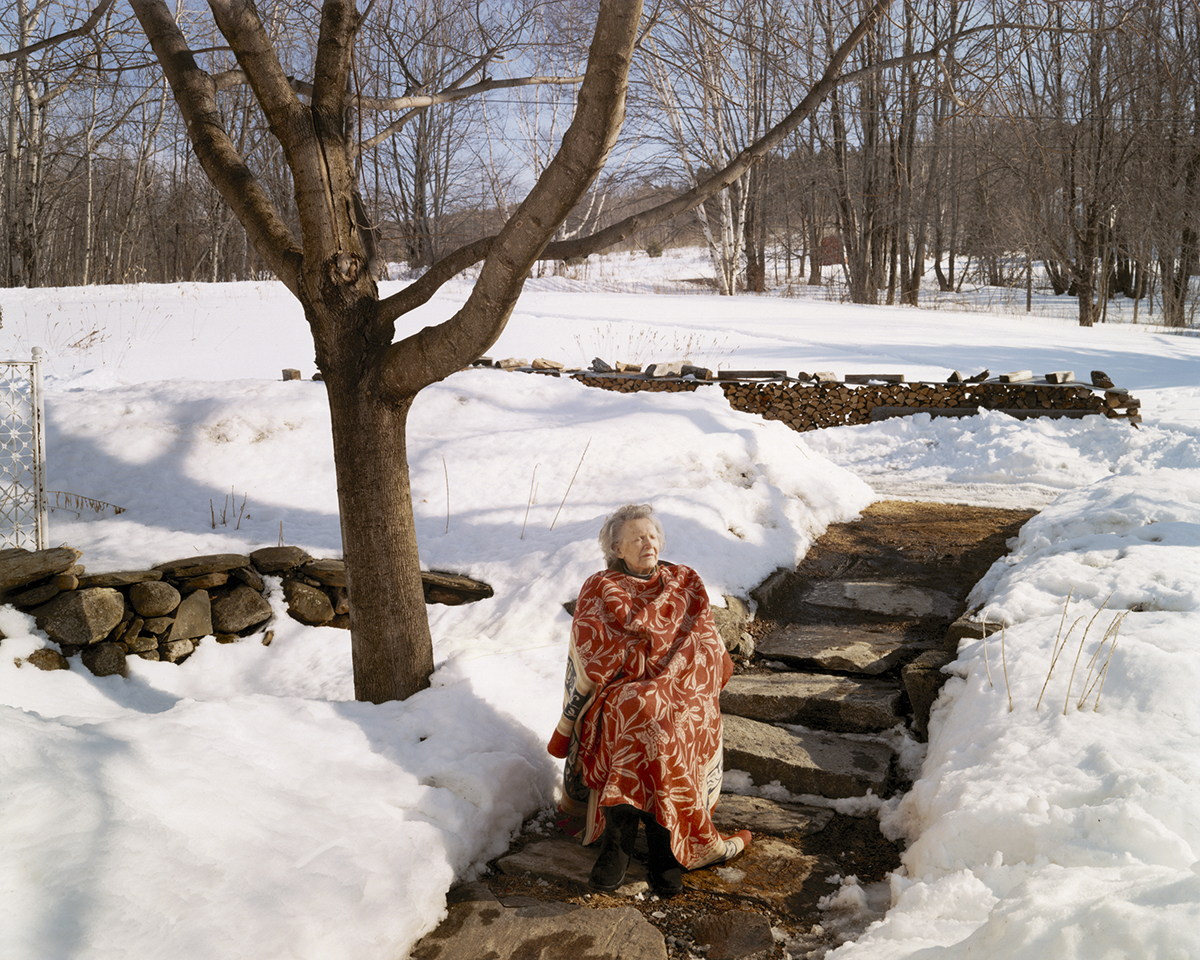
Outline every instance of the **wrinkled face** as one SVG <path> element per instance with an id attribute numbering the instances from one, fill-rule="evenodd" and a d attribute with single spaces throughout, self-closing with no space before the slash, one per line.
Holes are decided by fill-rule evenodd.
<path id="1" fill-rule="evenodd" d="M 657 564 L 660 545 L 658 532 L 653 521 L 647 518 L 627 520 L 622 526 L 614 544 L 614 552 L 617 557 L 623 560 L 628 570 L 637 574 L 646 575 L 652 572 Z"/>

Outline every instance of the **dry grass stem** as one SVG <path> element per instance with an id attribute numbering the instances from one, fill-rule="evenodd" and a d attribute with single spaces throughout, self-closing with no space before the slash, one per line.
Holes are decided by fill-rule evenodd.
<path id="1" fill-rule="evenodd" d="M 446 494 L 446 519 L 445 534 L 449 534 L 450 518 L 450 488 L 448 474 L 448 468 L 445 457 L 443 454 L 442 458 L 445 478 Z"/>
<path id="2" fill-rule="evenodd" d="M 1008 699 L 1009 708 L 1009 712 L 1013 712 L 1013 704 L 1006 659 L 1005 626 L 1002 622 L 1001 627 L 1001 637 L 1002 665 Z"/>
<path id="3" fill-rule="evenodd" d="M 535 490 L 536 472 L 541 463 L 536 463 L 531 476 L 531 484 L 529 496 L 527 500 L 527 507 L 519 539 L 523 540 L 529 512 L 535 495 Z"/>
<path id="4" fill-rule="evenodd" d="M 576 469 L 569 483 L 560 506 L 549 528 L 552 530 L 565 503 L 568 495 L 585 457 L 591 442 L 591 438 L 589 438 Z"/>
<path id="5" fill-rule="evenodd" d="M 985 667 L 990 687 L 994 689 L 994 685 L 990 671 L 990 665 L 987 648 L 986 637 L 986 619 L 981 621 L 981 638 L 985 660 Z"/>
<path id="6" fill-rule="evenodd" d="M 1081 619 L 1075 621 L 1064 638 L 1062 634 L 1062 629 L 1073 590 L 1068 593 L 1064 606 L 1064 609 L 1056 639 L 1049 669 L 1044 682 L 1035 709 L 1035 713 L 1039 708 L 1058 658 L 1065 646 L 1071 632 Z"/>
<path id="7" fill-rule="evenodd" d="M 1099 701 L 1105 679 L 1116 647 L 1120 626 L 1129 611 L 1125 611 L 1115 616 L 1105 633 L 1097 652 L 1097 658 L 1106 641 L 1110 641 L 1108 654 L 1102 667 L 1092 685 L 1085 690 L 1077 705 L 1077 709 L 1082 709 L 1093 688 L 1097 689 L 1093 713 L 1098 710 Z"/>
<path id="8" fill-rule="evenodd" d="M 1111 598 L 1111 594 L 1098 609 L 1089 620 L 1082 635 L 1069 679 L 1064 704 L 1063 716 L 1067 716 L 1073 680 L 1087 635 L 1091 627 L 1095 620 L 1104 609 L 1108 602 Z"/>

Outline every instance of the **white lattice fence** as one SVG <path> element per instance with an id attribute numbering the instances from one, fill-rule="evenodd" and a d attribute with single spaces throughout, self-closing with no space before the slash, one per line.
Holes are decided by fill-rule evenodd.
<path id="1" fill-rule="evenodd" d="M 30 361 L 0 361 L 0 436 L 3 440 L 0 456 L 0 538 L 5 546 L 44 550 L 48 536 L 47 507 L 44 474 L 45 455 L 41 360 L 41 350 L 35 347 Z"/>

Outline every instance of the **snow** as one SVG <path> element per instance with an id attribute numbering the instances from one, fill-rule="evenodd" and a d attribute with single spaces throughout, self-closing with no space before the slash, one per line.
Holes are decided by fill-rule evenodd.
<path id="1" fill-rule="evenodd" d="M 430 689 L 401 704 L 354 703 L 347 634 L 276 617 L 269 646 L 260 634 L 236 644 L 203 643 L 182 666 L 131 659 L 129 678 L 94 678 L 74 659 L 71 671 L 43 673 L 23 660 L 48 642 L 26 614 L 0 606 L 0 826 L 1 956 L 24 960 L 402 957 L 444 914 L 446 891 L 504 850 L 524 819 L 554 804 L 558 766 L 543 749 L 559 710 L 568 616 L 561 606 L 601 563 L 595 538 L 604 515 L 624 501 L 653 501 L 668 530 L 664 556 L 697 568 L 718 605 L 801 558 L 821 531 L 883 496 L 1041 508 L 971 595 L 1003 633 L 964 642 L 932 717 L 930 742 L 909 794 L 866 805 L 907 849 L 880 911 L 851 877 L 826 900 L 831 929 L 858 912 L 866 931 L 830 954 L 837 958 L 979 957 L 1077 959 L 1200 956 L 1200 611 L 1200 340 L 1126 322 L 1081 329 L 1065 318 L 1023 315 L 986 290 L 988 313 L 963 298 L 934 310 L 852 306 L 813 297 L 718 297 L 677 292 L 700 258 L 637 256 L 594 261 L 573 276 L 532 280 L 493 356 L 649 361 L 679 359 L 726 367 L 904 373 L 912 380 L 962 373 L 1102 369 L 1144 401 L 1141 429 L 1101 419 L 1017 421 L 997 413 L 962 419 L 921 417 L 803 434 L 731 410 L 715 387 L 684 394 L 617 394 L 554 378 L 474 369 L 427 389 L 413 406 L 409 449 L 423 566 L 485 579 L 497 596 L 471 606 L 430 608 L 437 669 Z M 277 283 L 0 290 L 2 355 L 19 360 L 45 348 L 49 488 L 64 493 L 51 517 L 51 541 L 79 547 L 89 572 L 135 568 L 177 558 L 290 543 L 327 558 L 340 552 L 327 408 L 300 310 Z M 435 297 L 407 325 L 444 319 L 467 295 L 461 283 Z M 300 368 L 304 381 L 281 381 L 283 368 Z"/>

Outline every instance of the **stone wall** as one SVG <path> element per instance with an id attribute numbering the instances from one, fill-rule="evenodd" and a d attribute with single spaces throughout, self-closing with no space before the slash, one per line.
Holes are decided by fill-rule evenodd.
<path id="1" fill-rule="evenodd" d="M 148 569 L 91 575 L 78 563 L 82 552 L 68 546 L 39 551 L 16 549 L 0 551 L 0 602 L 34 615 L 37 624 L 59 648 L 39 651 L 30 660 L 43 669 L 67 668 L 66 658 L 80 653 L 83 662 L 95 675 L 125 674 L 127 656 L 176 663 L 184 661 L 204 637 L 227 644 L 261 632 L 263 644 L 271 643 L 272 631 L 264 629 L 274 616 L 264 576 L 279 577 L 288 615 L 302 624 L 349 628 L 349 604 L 344 563 L 339 559 L 315 559 L 297 546 L 264 547 L 249 554 L 220 554 L 170 561 Z M 424 573 L 426 602 L 457 604 L 492 596 L 491 587 L 450 574 Z"/>

